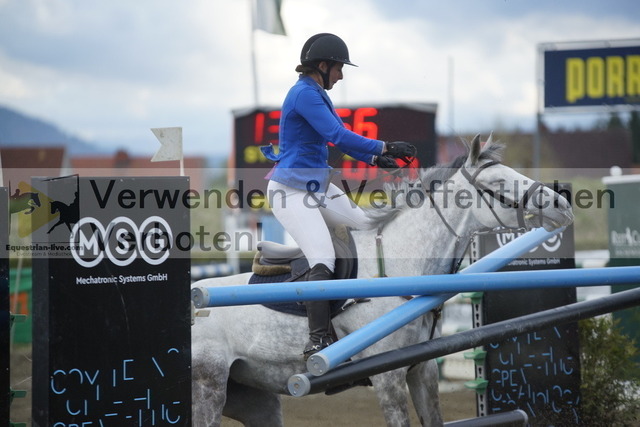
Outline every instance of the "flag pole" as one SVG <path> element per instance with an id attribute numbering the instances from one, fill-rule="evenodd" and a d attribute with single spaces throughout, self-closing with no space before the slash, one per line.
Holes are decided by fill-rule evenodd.
<path id="1" fill-rule="evenodd" d="M 251 22 L 251 62 L 253 85 L 253 96 L 254 106 L 258 107 L 259 103 L 257 70 L 256 51 L 255 45 L 256 41 L 255 34 L 257 14 L 256 7 L 256 0 L 249 0 L 250 4 Z"/>
<path id="2" fill-rule="evenodd" d="M 2 154 L 0 149 L 0 187 L 3 187 L 3 177 L 2 164 L 2 160 L 1 162 Z"/>
<path id="3" fill-rule="evenodd" d="M 250 4 L 251 20 L 251 63 L 253 82 L 253 89 L 254 105 L 259 107 L 259 92 L 257 64 L 256 49 L 256 30 L 259 29 L 271 34 L 286 35 L 286 33 L 280 12 L 281 8 L 282 0 L 249 0 Z"/>
<path id="4" fill-rule="evenodd" d="M 161 144 L 161 146 L 151 159 L 151 162 L 172 161 L 179 160 L 180 176 L 185 176 L 184 171 L 184 162 L 182 134 L 182 127 L 168 127 L 166 128 L 151 128 L 151 130 Z"/>

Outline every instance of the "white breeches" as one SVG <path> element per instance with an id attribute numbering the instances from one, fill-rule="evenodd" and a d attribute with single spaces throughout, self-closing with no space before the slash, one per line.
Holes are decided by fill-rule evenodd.
<path id="1" fill-rule="evenodd" d="M 325 264 L 333 271 L 335 267 L 335 253 L 332 242 L 329 228 L 341 224 L 357 229 L 366 228 L 370 221 L 361 208 L 356 205 L 334 184 L 330 184 L 326 193 L 315 193 L 290 187 L 274 181 L 269 181 L 268 188 L 269 202 L 275 216 L 285 229 L 296 242 L 308 260 L 310 268 L 319 263 Z"/>

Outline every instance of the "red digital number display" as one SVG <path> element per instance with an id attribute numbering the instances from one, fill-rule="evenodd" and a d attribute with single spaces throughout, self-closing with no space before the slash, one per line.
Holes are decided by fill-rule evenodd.
<path id="1" fill-rule="evenodd" d="M 378 109 L 371 107 L 355 108 L 357 109 L 341 108 L 336 109 L 338 116 L 342 118 L 346 128 L 354 132 L 371 139 L 378 139 L 378 126 L 375 119 L 378 114 Z M 276 144 L 279 142 L 279 122 L 281 115 L 280 109 L 267 112 L 256 112 L 254 120 L 254 134 L 253 143 L 257 145 Z"/>
<path id="2" fill-rule="evenodd" d="M 336 112 L 343 121 L 346 128 L 367 138 L 388 141 L 407 141 L 418 147 L 418 156 L 409 167 L 413 168 L 429 166 L 435 164 L 435 118 L 436 108 L 434 104 L 412 103 L 407 104 L 366 106 L 353 108 L 337 108 Z M 243 179 L 245 184 L 255 188 L 262 188 L 267 184 L 264 179 L 265 171 L 273 165 L 260 151 L 260 147 L 269 144 L 277 145 L 279 141 L 279 125 L 281 114 L 280 109 L 253 109 L 234 113 L 234 137 L 236 180 Z M 378 175 L 378 169 L 343 154 L 339 149 L 331 148 L 329 164 L 336 168 L 341 168 L 342 178 L 355 183 L 373 179 Z"/>
<path id="3" fill-rule="evenodd" d="M 337 114 L 342 118 L 346 128 L 354 132 L 371 139 L 378 139 L 378 126 L 375 121 L 378 114 L 378 109 L 371 107 L 365 107 L 356 109 L 340 108 L 336 109 Z"/>
<path id="4" fill-rule="evenodd" d="M 265 144 L 277 144 L 279 140 L 279 120 L 281 116 L 281 110 L 275 110 L 266 113 L 262 112 L 256 113 L 254 123 L 254 144 L 264 145 Z"/>

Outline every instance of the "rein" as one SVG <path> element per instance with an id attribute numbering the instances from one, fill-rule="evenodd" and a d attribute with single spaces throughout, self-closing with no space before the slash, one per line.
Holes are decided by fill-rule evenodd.
<path id="1" fill-rule="evenodd" d="M 385 172 L 378 175 L 374 178 L 368 181 L 363 181 L 358 188 L 355 189 L 355 193 L 359 193 L 364 190 L 367 185 L 377 181 L 387 176 L 395 176 L 403 170 L 409 167 L 415 157 L 410 158 L 402 157 L 403 158 L 398 158 L 406 164 L 402 166 L 389 172 L 383 169 L 379 169 Z M 345 190 L 344 192 L 331 196 L 330 199 L 334 199 L 346 195 L 347 193 Z M 353 191 L 348 192 L 352 193 Z"/>
<path id="2" fill-rule="evenodd" d="M 449 231 L 456 239 L 453 252 L 455 256 L 458 251 L 460 242 L 462 241 L 462 236 L 458 235 L 451 225 L 447 221 L 441 211 L 439 207 L 436 203 L 431 192 L 428 192 L 429 199 L 432 207 L 433 207 L 443 223 Z M 463 260 L 463 256 L 460 256 L 458 259 L 454 258 L 450 269 L 449 274 L 455 274 L 458 270 Z M 464 254 L 470 244 L 471 240 L 470 238 L 464 250 L 460 253 Z"/>

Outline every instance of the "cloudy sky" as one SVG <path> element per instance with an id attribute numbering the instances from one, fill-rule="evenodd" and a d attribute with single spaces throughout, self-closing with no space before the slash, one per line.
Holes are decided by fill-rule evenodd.
<path id="1" fill-rule="evenodd" d="M 70 133 L 102 145 L 153 153 L 158 145 L 149 127 L 183 126 L 185 152 L 192 154 L 223 154 L 230 151 L 232 140 L 232 110 L 254 106 L 251 55 L 250 0 L 0 0 L 0 104 L 51 122 Z M 345 79 L 329 93 L 337 105 L 403 102 L 437 102 L 439 133 L 482 131 L 499 128 L 533 128 L 536 105 L 536 60 L 538 43 L 640 38 L 640 2 L 636 0 L 533 0 L 321 0 L 283 0 L 282 16 L 288 36 L 278 36 L 259 31 L 255 32 L 259 104 L 279 107 L 287 90 L 295 81 L 300 48 L 308 37 L 318 32 L 334 32 L 348 43 L 352 60 L 360 67 L 345 69 Z M 555 116 L 549 120 L 573 120 L 571 115 Z M 453 103 L 449 94 L 449 76 L 453 77 Z"/>

